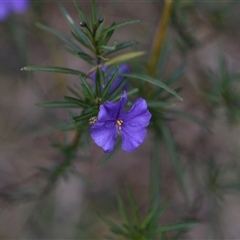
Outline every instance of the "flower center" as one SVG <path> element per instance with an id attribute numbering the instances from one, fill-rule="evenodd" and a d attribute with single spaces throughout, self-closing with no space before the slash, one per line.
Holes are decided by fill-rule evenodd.
<path id="1" fill-rule="evenodd" d="M 123 120 L 116 120 L 116 124 L 117 124 L 119 130 L 121 130 L 121 125 L 122 127 Z"/>

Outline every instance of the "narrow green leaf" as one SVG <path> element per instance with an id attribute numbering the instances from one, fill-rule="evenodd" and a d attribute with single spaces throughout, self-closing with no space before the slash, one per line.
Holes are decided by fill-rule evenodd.
<path id="1" fill-rule="evenodd" d="M 134 94 L 138 92 L 140 90 L 136 88 L 135 88 L 129 91 L 127 91 L 127 95 L 129 96 Z M 113 102 L 119 100 L 121 97 L 122 99 L 122 94 L 117 96 L 114 98 L 110 100 L 113 101 Z"/>
<path id="2" fill-rule="evenodd" d="M 120 74 L 120 76 L 124 76 L 126 77 L 139 79 L 145 81 L 162 88 L 164 89 L 176 97 L 180 100 L 182 101 L 182 99 L 180 95 L 175 91 L 159 80 L 157 79 L 155 79 L 146 75 L 136 74 Z"/>
<path id="3" fill-rule="evenodd" d="M 64 99 L 68 101 L 70 103 L 77 104 L 77 105 L 82 107 L 87 108 L 89 105 L 83 101 L 82 100 L 67 96 L 64 96 Z"/>
<path id="4" fill-rule="evenodd" d="M 119 99 L 121 98 L 123 93 L 123 89 L 126 83 L 126 81 L 124 78 L 119 85 L 113 90 L 115 91 L 113 91 L 109 94 L 108 99 L 110 101 L 116 101 L 113 99 Z"/>
<path id="5" fill-rule="evenodd" d="M 81 75 L 84 76 L 85 74 L 83 72 L 76 70 L 68 68 L 53 66 L 27 66 L 25 67 L 24 67 L 20 70 L 31 71 L 38 71 L 51 72 L 67 74 L 77 75 Z"/>
<path id="6" fill-rule="evenodd" d="M 109 80 L 104 88 L 102 96 L 102 100 L 103 102 L 105 101 L 105 97 L 106 97 L 109 90 L 118 74 L 119 68 L 120 67 L 117 67 Z"/>
<path id="7" fill-rule="evenodd" d="M 163 226 L 155 229 L 155 233 L 161 233 L 169 231 L 184 229 L 193 227 L 194 226 L 198 223 L 196 222 L 181 222 L 183 223 L 179 223 Z"/>
<path id="8" fill-rule="evenodd" d="M 110 27 L 106 29 L 104 29 L 100 35 L 100 38 L 104 37 L 102 36 L 109 32 L 117 28 L 130 24 L 138 23 L 141 21 L 137 20 L 131 20 L 129 21 L 128 21 L 117 23 Z"/>
<path id="9" fill-rule="evenodd" d="M 157 206 L 158 206 L 160 198 L 160 183 L 161 165 L 161 161 L 159 148 L 160 144 L 157 137 L 154 137 L 154 142 L 151 156 L 150 175 L 150 209 L 154 208 Z"/>
<path id="10" fill-rule="evenodd" d="M 132 226 L 130 226 L 127 224 L 123 223 L 121 226 L 126 229 L 129 234 L 131 234 L 132 230 Z"/>
<path id="11" fill-rule="evenodd" d="M 72 93 L 74 93 L 72 94 L 79 98 L 81 98 L 81 97 L 80 93 L 71 87 L 69 86 L 67 86 L 67 89 Z"/>
<path id="12" fill-rule="evenodd" d="M 161 100 L 164 101 L 168 101 L 173 98 L 173 95 L 170 93 L 168 93 L 164 96 L 162 96 Z M 179 88 L 175 88 L 174 91 L 178 94 L 182 91 L 182 87 L 177 87 Z M 158 96 L 163 92 L 161 88 L 158 95 L 157 93 L 156 95 L 156 90 L 154 93 L 155 96 Z"/>
<path id="13" fill-rule="evenodd" d="M 63 6 L 62 4 L 58 4 L 60 5 L 60 9 L 62 13 L 72 30 L 82 41 L 81 43 L 86 47 L 89 47 L 89 42 L 87 38 L 80 28 L 81 27 L 77 25 L 71 17 L 67 11 Z"/>
<path id="14" fill-rule="evenodd" d="M 115 45 L 112 46 L 102 45 L 99 47 L 104 50 L 110 51 L 111 50 L 115 50 Z"/>
<path id="15" fill-rule="evenodd" d="M 89 25 L 88 20 L 85 15 L 83 10 L 82 9 L 81 5 L 75 0 L 73 0 L 74 3 L 78 11 L 81 21 L 85 22 L 88 26 Z"/>
<path id="16" fill-rule="evenodd" d="M 79 52 L 71 49 L 69 48 L 62 48 L 69 53 L 82 59 L 88 63 L 88 64 L 93 65 L 94 59 L 89 55 L 83 52 Z"/>
<path id="17" fill-rule="evenodd" d="M 154 219 L 154 216 L 158 210 L 158 208 L 152 208 L 152 210 L 151 210 L 143 221 L 141 225 L 142 230 L 143 229 L 147 229 L 150 222 L 154 222 L 151 220 Z"/>
<path id="18" fill-rule="evenodd" d="M 118 206 L 119 210 L 121 215 L 123 219 L 127 226 L 128 225 L 132 229 L 131 225 L 132 226 L 130 219 L 129 219 L 127 211 L 121 198 L 119 194 L 119 193 L 117 194 Z"/>
<path id="19" fill-rule="evenodd" d="M 110 229 L 111 231 L 117 235 L 122 235 L 120 236 L 128 237 L 128 233 L 124 232 L 124 230 L 123 229 L 119 230 L 115 229 Z"/>
<path id="20" fill-rule="evenodd" d="M 85 78 L 80 75 L 79 76 L 82 83 L 82 85 L 86 95 L 88 98 L 93 100 L 94 101 L 95 101 L 95 97 L 92 89 L 85 79 Z"/>
<path id="21" fill-rule="evenodd" d="M 192 122 L 196 123 L 200 126 L 204 128 L 206 130 L 211 133 L 212 132 L 211 130 L 205 121 L 194 115 L 188 112 L 181 110 L 170 109 L 166 110 L 170 113 L 171 113 L 184 118 Z"/>
<path id="22" fill-rule="evenodd" d="M 98 59 L 99 58 L 105 62 L 109 61 L 109 58 L 107 58 L 101 55 L 97 55 Z M 105 63 L 105 65 L 106 65 L 106 64 Z"/>
<path id="23" fill-rule="evenodd" d="M 60 33 L 61 32 L 56 31 L 56 30 L 49 27 L 40 23 L 36 23 L 36 26 L 39 28 L 52 34 L 68 45 L 68 46 L 77 51 L 81 52 L 82 50 L 78 45 L 73 42 L 65 36 Z"/>
<path id="24" fill-rule="evenodd" d="M 87 48 L 92 52 L 94 53 L 94 48 L 93 50 L 92 44 L 88 44 L 88 42 L 86 42 L 81 36 L 83 35 L 79 36 L 74 32 L 72 31 L 71 33 L 74 38 L 80 43 Z M 88 38 L 89 38 L 90 42 L 92 42 L 92 38 L 91 35 L 86 32 L 82 31 L 81 33 Z"/>
<path id="25" fill-rule="evenodd" d="M 140 90 L 137 88 L 135 88 L 129 91 L 127 91 L 127 95 L 130 96 L 138 92 Z"/>
<path id="26" fill-rule="evenodd" d="M 93 65 L 94 59 L 94 58 L 87 54 L 82 52 L 77 52 L 77 56 L 78 56 L 83 59 L 87 61 L 90 65 Z"/>
<path id="27" fill-rule="evenodd" d="M 102 96 L 102 86 L 104 85 L 104 81 L 103 72 L 99 67 L 97 67 L 96 72 L 96 76 L 95 85 L 96 93 L 97 97 L 101 98 Z"/>
<path id="28" fill-rule="evenodd" d="M 100 216 L 97 217 L 111 228 L 111 230 L 114 230 L 119 232 L 123 232 L 124 234 L 124 232 L 121 228 L 121 227 L 116 224 L 112 221 L 104 217 Z"/>
<path id="29" fill-rule="evenodd" d="M 146 53 L 142 51 L 135 51 L 137 52 L 132 52 L 119 55 L 106 62 L 105 65 L 108 66 L 115 64 L 117 64 L 132 60 L 133 59 L 144 55 Z"/>
<path id="30" fill-rule="evenodd" d="M 106 45 L 112 36 L 115 30 L 114 29 L 108 32 L 107 33 L 106 35 L 101 42 L 102 45 Z M 110 27 L 114 26 L 115 23 L 112 23 Z"/>
<path id="31" fill-rule="evenodd" d="M 172 135 L 168 127 L 162 124 L 161 127 L 163 138 L 167 147 L 168 152 L 170 157 L 170 159 L 174 168 L 178 182 L 181 188 L 183 194 L 186 200 L 186 202 L 188 202 L 188 198 L 187 191 L 184 179 L 184 175 L 181 164 L 176 151 L 174 141 L 172 137 Z"/>
<path id="32" fill-rule="evenodd" d="M 127 42 L 120 43 L 116 45 L 114 50 L 111 50 L 109 51 L 105 54 L 103 55 L 106 56 L 117 51 L 130 47 L 137 45 L 139 43 L 136 41 L 125 41 Z"/>
<path id="33" fill-rule="evenodd" d="M 95 0 L 91 0 L 91 16 L 92 28 L 93 30 L 96 22 L 96 7 Z"/>
<path id="34" fill-rule="evenodd" d="M 133 193 L 130 187 L 127 184 L 127 189 L 129 200 L 130 200 L 131 208 L 135 222 L 136 226 L 140 228 L 141 224 L 141 221 L 137 206 L 136 202 L 134 198 Z"/>
<path id="35" fill-rule="evenodd" d="M 35 105 L 40 107 L 47 108 L 80 108 L 80 106 L 76 104 L 68 102 L 43 102 L 41 103 L 36 103 Z"/>
<path id="36" fill-rule="evenodd" d="M 97 35 L 97 39 L 99 43 L 100 46 L 101 39 L 98 38 L 100 32 L 101 33 L 103 31 L 104 27 L 104 21 L 105 17 L 102 11 L 102 7 L 100 6 L 98 9 L 98 14 L 97 12 L 98 19 L 103 19 L 103 22 L 99 24 L 98 25 L 97 29 L 96 30 L 97 32 L 95 33 L 99 33 Z"/>
<path id="37" fill-rule="evenodd" d="M 142 223 L 142 229 L 150 228 L 155 226 L 155 225 L 160 219 L 167 208 L 170 202 L 170 200 L 166 200 L 160 207 L 153 207 L 146 217 Z"/>
<path id="38" fill-rule="evenodd" d="M 88 119 L 94 116 L 97 116 L 97 112 L 96 111 L 92 111 L 90 112 L 81 114 L 80 116 L 73 117 L 72 119 L 77 122 L 83 121 L 87 119 L 90 120 Z"/>

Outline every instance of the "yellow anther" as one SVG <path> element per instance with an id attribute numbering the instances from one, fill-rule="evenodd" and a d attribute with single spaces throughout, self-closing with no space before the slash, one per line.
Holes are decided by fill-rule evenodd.
<path id="1" fill-rule="evenodd" d="M 116 124 L 117 124 L 119 130 L 121 130 L 121 128 L 123 121 L 121 120 L 116 120 Z"/>

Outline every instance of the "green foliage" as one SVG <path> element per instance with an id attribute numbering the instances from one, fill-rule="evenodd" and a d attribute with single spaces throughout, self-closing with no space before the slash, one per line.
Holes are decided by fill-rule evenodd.
<path id="1" fill-rule="evenodd" d="M 109 46 L 108 43 L 115 30 L 120 27 L 139 22 L 138 20 L 129 21 L 118 23 L 113 23 L 109 28 L 104 28 L 104 19 L 96 17 L 98 14 L 95 5 L 95 1 L 91 1 L 91 21 L 88 20 L 79 3 L 73 0 L 81 19 L 80 26 L 76 24 L 68 12 L 62 4 L 59 5 L 61 13 L 70 27 L 72 35 L 75 41 L 68 38 L 58 31 L 40 23 L 35 24 L 37 27 L 55 36 L 67 46 L 63 48 L 69 53 L 81 59 L 94 67 L 92 71 L 96 71 L 96 83 L 92 84 L 89 80 L 89 73 L 84 73 L 78 70 L 63 67 L 53 66 L 31 66 L 23 67 L 22 70 L 29 71 L 41 71 L 77 75 L 80 81 L 80 86 L 75 85 L 75 88 L 67 87 L 74 96 L 64 96 L 65 101 L 58 101 L 38 103 L 35 105 L 46 108 L 61 108 L 70 109 L 75 108 L 80 110 L 80 115 L 71 117 L 74 122 L 68 122 L 57 124 L 48 130 L 52 130 L 71 131 L 75 130 L 77 134 L 72 143 L 65 145 L 61 143 L 54 144 L 63 154 L 64 160 L 60 165 L 55 168 L 51 175 L 51 179 L 56 180 L 62 175 L 71 167 L 72 162 L 75 157 L 75 153 L 83 136 L 85 131 L 88 131 L 90 118 L 98 116 L 99 105 L 107 100 L 118 100 L 122 94 L 121 90 L 125 82 L 125 80 L 112 92 L 108 92 L 118 74 L 118 68 L 115 69 L 108 82 L 105 82 L 105 77 L 104 73 L 101 69 L 101 64 L 112 65 L 121 63 L 143 55 L 143 52 L 134 52 L 117 56 L 109 60 L 106 56 L 116 52 L 136 45 L 138 41 L 128 41 L 121 43 L 115 42 L 113 46 Z M 106 163 L 116 151 L 113 152 L 103 159 L 100 163 Z M 136 93 L 139 89 L 133 89 L 128 91 L 129 95 Z M 118 143 L 114 149 L 117 150 L 120 143 Z M 91 54 L 87 53 L 86 49 L 90 50 Z M 102 85 L 106 85 L 103 90 Z"/>
<path id="2" fill-rule="evenodd" d="M 65 43 L 67 45 L 71 48 L 70 49 L 74 50 L 78 52 L 82 52 L 82 50 L 79 45 L 78 45 L 73 42 L 68 38 L 63 35 L 57 31 L 51 28 L 40 23 L 37 23 L 36 26 L 45 31 L 46 31 L 55 36 Z"/>
<path id="3" fill-rule="evenodd" d="M 181 231 L 182 229 L 186 230 L 192 226 L 196 225 L 196 222 L 181 222 L 173 224 L 158 227 L 161 218 L 165 212 L 169 204 L 169 200 L 165 201 L 162 205 L 152 207 L 143 219 L 139 216 L 141 215 L 138 209 L 137 204 L 132 191 L 130 187 L 127 187 L 128 197 L 129 199 L 131 212 L 128 211 L 127 208 L 123 202 L 122 198 L 118 194 L 118 205 L 119 211 L 124 222 L 120 226 L 116 224 L 110 220 L 103 217 L 99 217 L 103 222 L 108 225 L 112 233 L 113 233 L 117 236 L 122 237 L 125 239 L 137 240 L 138 239 L 157 239 L 165 239 L 163 233 L 167 232 L 176 231 Z"/>
<path id="4" fill-rule="evenodd" d="M 26 66 L 28 67 L 24 67 L 20 70 L 31 71 L 38 71 L 51 72 L 67 74 L 78 75 L 83 75 L 85 74 L 80 71 L 76 70 L 62 67 L 50 66 Z"/>
<path id="5" fill-rule="evenodd" d="M 115 64 L 118 64 L 126 62 L 135 58 L 137 58 L 145 54 L 145 52 L 141 51 L 135 51 L 137 52 L 133 52 L 119 55 L 116 57 L 112 58 L 112 59 L 107 61 L 106 64 L 107 66 Z"/>
<path id="6" fill-rule="evenodd" d="M 145 81 L 153 85 L 155 85 L 161 88 L 162 88 L 176 97 L 180 100 L 182 100 L 182 98 L 172 89 L 162 82 L 156 79 L 150 77 L 146 75 L 134 74 L 123 74 L 121 75 L 126 77 L 139 79 L 143 81 Z"/>
<path id="7" fill-rule="evenodd" d="M 206 89 L 202 95 L 210 102 L 212 107 L 213 107 L 213 111 L 218 108 L 224 108 L 225 113 L 229 123 L 235 123 L 239 122 L 240 118 L 240 101 L 239 103 L 240 92 L 237 87 L 238 81 L 240 80 L 240 76 L 239 74 L 229 70 L 226 61 L 221 54 L 219 57 L 219 64 L 218 71 L 215 72 L 211 70 L 208 71 L 207 78 L 207 84 Z"/>
<path id="8" fill-rule="evenodd" d="M 70 53 L 77 56 L 92 65 L 97 65 L 92 71 L 96 71 L 96 82 L 94 87 L 88 82 L 89 73 L 85 74 L 76 70 L 59 67 L 25 67 L 24 70 L 33 71 L 45 71 L 79 75 L 82 88 L 72 89 L 69 90 L 77 97 L 65 96 L 66 102 L 61 102 L 39 103 L 38 106 L 57 108 L 55 107 L 70 108 L 78 108 L 82 110 L 79 116 L 74 116 L 73 120 L 80 124 L 65 124 L 66 129 L 73 129 L 75 125 L 78 129 L 81 125 L 87 131 L 86 124 L 92 117 L 97 117 L 99 106 L 107 100 L 116 101 L 121 98 L 122 92 L 122 88 L 125 83 L 125 79 L 113 92 L 109 93 L 109 90 L 118 74 L 118 69 L 117 67 L 106 84 L 105 82 L 105 74 L 100 67 L 103 60 L 106 66 L 119 64 L 143 55 L 145 53 L 140 51 L 119 55 L 109 60 L 106 56 L 123 49 L 136 45 L 138 41 L 128 41 L 121 43 L 115 42 L 113 46 L 108 46 L 108 42 L 116 29 L 129 24 L 137 23 L 137 20 L 118 23 L 114 23 L 108 28 L 103 27 L 104 22 L 102 18 L 98 19 L 94 1 L 91 2 L 91 25 L 88 21 L 79 4 L 75 1 L 78 12 L 82 20 L 80 24 L 81 28 L 75 23 L 65 8 L 60 4 L 60 9 L 63 15 L 70 27 L 73 35 L 78 44 L 67 38 L 60 33 L 44 25 L 38 24 L 38 27 L 53 34 L 69 46 L 65 49 Z M 142 81 L 142 84 L 136 84 L 137 88 L 133 88 L 128 91 L 128 95 L 138 93 L 147 100 L 149 108 L 152 109 L 153 119 L 153 123 L 152 127 L 156 129 L 159 134 L 158 138 L 162 138 L 166 144 L 176 175 L 185 197 L 187 197 L 182 168 L 174 145 L 174 141 L 168 128 L 164 122 L 164 115 L 170 113 L 182 116 L 199 124 L 207 128 L 203 121 L 200 120 L 196 117 L 182 111 L 170 109 L 175 104 L 170 101 L 173 96 L 182 101 L 182 99 L 178 92 L 171 87 L 174 83 L 178 82 L 183 73 L 185 64 L 182 64 L 171 74 L 164 81 L 157 78 L 153 78 L 145 74 L 132 73 L 128 74 L 120 74 L 127 80 Z M 101 163 L 108 162 L 115 151 L 108 157 L 103 159 Z M 92 56 L 88 54 L 82 49 L 88 48 L 92 53 Z M 164 58 L 161 57 L 160 66 L 163 66 Z M 103 90 L 101 86 L 106 85 Z M 155 178 L 160 177 L 156 174 Z M 115 149 L 118 149 L 118 143 Z"/>
<path id="9" fill-rule="evenodd" d="M 184 195 L 186 202 L 188 202 L 187 190 L 186 188 L 184 176 L 185 175 L 182 168 L 177 152 L 175 146 L 174 141 L 170 132 L 169 128 L 163 125 L 162 124 L 161 128 L 164 141 L 168 150 L 169 156 L 173 166 L 180 186 Z"/>
<path id="10" fill-rule="evenodd" d="M 110 88 L 112 85 L 118 74 L 119 68 L 117 67 L 114 72 L 110 79 L 109 80 L 106 85 L 104 84 L 105 86 L 101 97 L 103 102 L 105 102 L 106 99 L 107 101 L 107 98 L 106 98 Z M 105 81 L 104 78 L 103 81 Z"/>
<path id="11" fill-rule="evenodd" d="M 181 87 L 175 87 L 184 75 L 186 63 L 179 64 L 171 73 L 166 76 L 165 69 L 168 61 L 168 42 L 163 45 L 158 61 L 158 66 L 153 77 L 148 75 L 148 70 L 144 68 L 144 64 L 137 64 L 139 68 L 132 69 L 131 73 L 119 74 L 122 63 L 133 62 L 147 53 L 137 50 L 120 55 L 119 51 L 136 46 L 138 41 L 127 41 L 121 42 L 115 41 L 110 45 L 109 43 L 116 29 L 131 24 L 139 23 L 138 20 L 127 21 L 118 23 L 113 23 L 108 27 L 104 26 L 105 22 L 95 5 L 95 1 L 91 0 L 91 18 L 87 18 L 78 2 L 73 0 L 80 18 L 80 26 L 78 26 L 63 5 L 59 5 L 60 10 L 70 29 L 73 40 L 65 36 L 59 32 L 49 27 L 39 23 L 37 25 L 40 29 L 52 34 L 64 43 L 63 49 L 89 65 L 89 69 L 83 72 L 78 70 L 57 66 L 28 66 L 21 69 L 27 71 L 41 71 L 77 75 L 77 83 L 68 88 L 70 94 L 64 95 L 64 100 L 38 103 L 35 105 L 46 108 L 63 108 L 69 110 L 72 120 L 57 124 L 49 130 L 74 131 L 74 136 L 72 140 L 54 142 L 53 146 L 62 153 L 63 160 L 47 172 L 52 186 L 60 177 L 71 173 L 78 175 L 85 183 L 92 183 L 89 179 L 74 169 L 73 163 L 76 158 L 78 149 L 89 152 L 89 129 L 97 118 L 100 106 L 107 101 L 117 101 L 122 97 L 123 87 L 126 87 L 129 100 L 127 107 L 131 107 L 136 96 L 146 99 L 152 118 L 149 128 L 153 134 L 153 142 L 151 154 L 150 175 L 149 207 L 147 213 L 143 215 L 138 206 L 131 189 L 127 188 L 129 208 L 124 202 L 120 195 L 117 196 L 118 207 L 123 224 L 119 225 L 104 217 L 99 218 L 107 224 L 112 233 L 125 239 L 166 239 L 166 235 L 172 239 L 177 239 L 187 232 L 196 222 L 186 220 L 182 217 L 177 217 L 173 224 L 164 225 L 162 217 L 165 214 L 170 201 L 167 200 L 161 204 L 162 200 L 161 192 L 164 183 L 161 182 L 162 160 L 161 145 L 167 150 L 175 179 L 182 194 L 186 205 L 190 203 L 186 181 L 185 170 L 181 162 L 170 125 L 168 121 L 170 116 L 174 118 L 182 117 L 199 125 L 209 131 L 207 123 L 192 114 L 178 108 L 176 103 L 183 100 L 180 95 Z M 229 79 L 236 79 L 235 75 L 229 74 L 222 62 L 221 71 L 222 80 L 220 85 L 214 86 L 206 96 L 213 95 L 212 99 L 218 104 L 223 98 L 229 108 L 233 99 Z M 196 42 L 190 31 L 183 31 L 187 23 L 187 19 L 180 17 L 179 9 L 184 8 L 182 1 L 175 1 L 173 8 L 173 26 L 177 31 L 184 44 L 183 51 L 196 46 Z M 106 164 L 113 158 L 120 147 L 121 143 L 118 138 L 114 149 L 111 153 L 103 156 L 99 162 L 100 166 Z M 121 77 L 122 81 L 113 91 L 109 91 L 117 77 Z M 211 180 L 216 180 L 211 172 Z M 117 53 L 115 57 L 111 57 L 113 53 Z M 102 69 L 107 66 L 107 71 Z"/>

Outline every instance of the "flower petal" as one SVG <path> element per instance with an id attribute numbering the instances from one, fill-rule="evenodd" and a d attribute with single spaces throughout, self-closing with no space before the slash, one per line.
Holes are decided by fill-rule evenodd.
<path id="1" fill-rule="evenodd" d="M 0 21 L 3 21 L 7 19 L 9 15 L 11 10 L 10 8 L 11 6 L 10 7 L 9 2 L 0 2 Z"/>
<path id="2" fill-rule="evenodd" d="M 121 66 L 120 64 L 119 70 L 119 74 L 124 73 L 130 73 L 131 69 L 130 71 L 130 68 L 128 64 L 122 64 Z"/>
<path id="3" fill-rule="evenodd" d="M 109 92 L 113 92 L 114 90 L 114 89 L 118 87 L 118 85 L 120 85 L 124 78 L 125 77 L 119 76 L 117 76 L 114 81 L 109 90 Z M 120 65 L 118 74 L 126 73 L 130 73 L 130 69 L 129 65 L 125 64 L 121 64 L 123 65 Z M 110 75 L 109 73 L 108 81 L 109 81 L 111 77 L 113 74 L 113 73 L 112 71 Z M 127 84 L 126 83 L 123 87 L 123 91 L 124 90 L 127 88 Z"/>
<path id="4" fill-rule="evenodd" d="M 139 146 L 145 139 L 147 131 L 145 128 L 133 127 L 127 124 L 125 124 L 123 128 L 122 126 L 121 132 L 122 138 L 122 149 L 125 151 L 130 152 L 135 150 L 135 149 L 139 147 Z"/>
<path id="5" fill-rule="evenodd" d="M 107 153 L 112 151 L 114 147 L 117 137 L 117 127 L 115 123 L 113 122 L 98 122 L 90 128 L 90 132 L 91 136 L 96 144 L 101 147 L 103 148 L 104 152 L 106 152 Z"/>
<path id="6" fill-rule="evenodd" d="M 141 98 L 138 98 L 130 110 L 122 115 L 122 118 L 123 122 L 127 124 L 127 126 L 142 128 L 147 127 L 151 118 L 152 115 L 151 114 L 148 110 L 147 108 L 147 104 L 145 100 Z"/>
<path id="7" fill-rule="evenodd" d="M 13 0 L 12 3 L 12 10 L 16 13 L 23 13 L 28 9 L 29 5 L 29 1 L 27 0 Z"/>
<path id="8" fill-rule="evenodd" d="M 106 102 L 105 104 L 100 105 L 100 109 L 98 115 L 98 122 L 113 121 L 114 121 L 114 119 L 111 114 L 109 114 L 110 111 L 108 107 L 105 106 Z"/>
<path id="9" fill-rule="evenodd" d="M 110 102 L 108 101 L 100 106 L 100 110 L 98 116 L 98 120 L 101 121 L 107 121 L 111 120 L 114 121 L 116 120 L 122 115 L 124 106 L 127 100 L 127 95 L 125 91 L 124 92 L 123 97 L 117 102 Z"/>
<path id="10" fill-rule="evenodd" d="M 102 87 L 103 90 L 104 88 L 108 82 L 111 78 L 114 73 L 114 71 L 110 71 L 109 73 L 109 68 L 108 66 L 104 66 L 100 69 L 105 73 L 105 82 Z M 119 76 L 117 76 L 113 82 L 109 90 L 110 93 L 121 83 L 124 78 L 125 77 Z M 118 74 L 127 73 L 131 72 L 130 71 L 130 69 L 129 65 L 125 64 L 121 64 L 123 65 L 120 65 Z M 88 76 L 90 77 L 92 81 L 92 85 L 95 86 L 96 78 L 96 71 L 94 71 Z M 123 85 L 123 90 L 127 89 L 126 88 L 126 84 L 124 87 Z"/>

